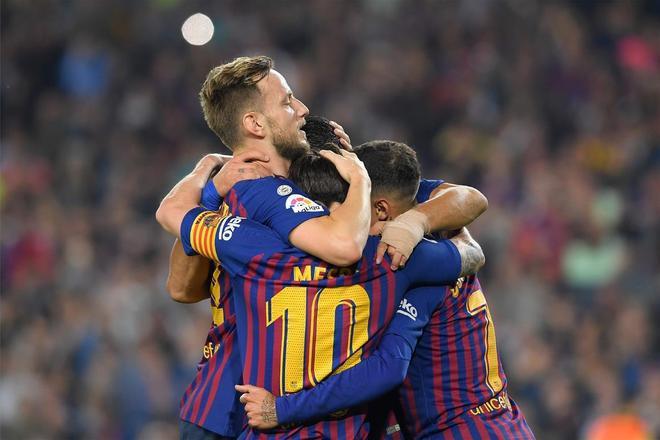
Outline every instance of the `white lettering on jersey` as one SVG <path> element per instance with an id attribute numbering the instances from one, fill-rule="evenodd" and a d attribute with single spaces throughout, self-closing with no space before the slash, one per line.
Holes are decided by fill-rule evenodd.
<path id="1" fill-rule="evenodd" d="M 403 298 L 400 303 L 399 308 L 396 312 L 406 316 L 415 321 L 418 314 L 417 310 L 412 304 L 408 302 L 406 298 Z"/>

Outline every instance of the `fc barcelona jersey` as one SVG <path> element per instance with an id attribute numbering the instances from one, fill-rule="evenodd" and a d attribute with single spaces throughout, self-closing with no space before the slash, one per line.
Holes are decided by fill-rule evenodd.
<path id="1" fill-rule="evenodd" d="M 453 284 L 460 273 L 460 257 L 456 248 L 450 241 L 424 241 L 417 247 L 403 270 L 392 273 L 387 262 L 375 266 L 374 261 L 378 238 L 370 237 L 361 262 L 350 268 L 336 268 L 303 253 L 286 242 L 272 229 L 238 216 L 224 215 L 197 208 L 187 214 L 181 227 L 181 238 L 187 253 L 199 253 L 220 263 L 230 277 L 236 318 L 235 323 L 244 382 L 266 388 L 278 396 L 312 387 L 330 374 L 343 371 L 359 363 L 376 345 L 383 329 L 390 320 L 403 293 L 412 286 Z M 363 408 L 340 413 L 329 419 L 272 433 L 244 432 L 245 437 L 272 436 L 279 438 L 365 438 L 369 428 Z"/>

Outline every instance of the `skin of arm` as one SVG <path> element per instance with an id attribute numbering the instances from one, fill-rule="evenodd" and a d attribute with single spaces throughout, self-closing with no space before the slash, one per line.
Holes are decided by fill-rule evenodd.
<path id="1" fill-rule="evenodd" d="M 177 238 L 172 248 L 169 261 L 169 271 L 166 286 L 171 298 L 175 301 L 182 303 L 194 303 L 210 298 L 208 279 L 211 262 L 206 258 L 200 255 L 192 256 L 187 256 L 179 239 Z"/>
<path id="2" fill-rule="evenodd" d="M 470 224 L 488 209 L 488 200 L 481 192 L 472 187 L 447 183 L 443 183 L 433 190 L 428 201 L 418 204 L 414 209 L 424 214 L 427 218 L 427 223 L 428 231 L 433 232 L 444 230 L 448 230 L 459 229 Z"/>
<path id="3" fill-rule="evenodd" d="M 329 215 L 308 220 L 294 229 L 289 236 L 289 240 L 294 246 L 331 264 L 338 266 L 348 266 L 357 262 L 360 258 L 368 237 L 371 218 L 370 201 L 371 182 L 364 166 L 354 153 L 341 150 L 341 156 L 330 152 L 321 154 L 333 162 L 340 174 L 350 184 L 346 200 Z"/>
<path id="4" fill-rule="evenodd" d="M 214 169 L 221 164 L 220 160 L 214 155 L 208 155 L 201 159 L 191 173 L 184 177 L 180 182 L 176 184 L 168 194 L 162 201 L 156 213 L 156 219 L 166 231 L 178 238 L 180 235 L 180 227 L 186 213 L 193 208 L 197 206 L 200 198 L 201 191 Z"/>
<path id="5" fill-rule="evenodd" d="M 209 298 L 208 277 L 210 265 L 210 261 L 202 256 L 187 256 L 178 238 L 174 243 L 169 260 L 169 270 L 166 287 L 173 300 L 182 303 L 194 303 Z M 238 181 L 263 177 L 269 174 L 261 164 L 269 160 L 267 156 L 260 157 L 254 162 L 248 162 L 245 156 L 239 155 L 235 157 L 224 155 L 215 155 L 221 163 L 222 169 L 212 178 L 217 187 L 229 188 Z M 253 155 L 248 155 L 247 159 L 252 159 Z"/>
<path id="6" fill-rule="evenodd" d="M 397 217 L 393 223 L 386 223 L 382 229 L 383 239 L 377 253 L 376 260 L 379 264 L 386 251 L 392 258 L 392 266 L 393 270 L 404 265 L 409 257 L 412 250 L 425 234 L 447 230 L 459 229 L 469 224 L 487 210 L 488 202 L 485 196 L 480 192 L 472 187 L 443 183 L 432 191 L 429 200 L 418 205 Z"/>
<path id="7" fill-rule="evenodd" d="M 321 217 L 307 221 L 292 231 L 291 236 L 303 235 L 308 247 L 314 249 L 316 254 L 322 254 L 322 249 L 327 243 L 319 244 L 318 236 L 330 236 L 334 240 L 340 239 L 347 242 L 338 244 L 332 243 L 333 258 L 327 258 L 328 262 L 338 265 L 351 265 L 359 260 L 368 237 L 370 221 L 370 198 L 371 182 L 362 162 L 358 160 L 356 154 L 342 150 L 340 155 L 327 150 L 320 153 L 335 165 L 339 173 L 349 184 L 348 194 L 345 201 L 334 216 Z M 166 231 L 179 238 L 181 223 L 186 213 L 198 204 L 201 191 L 213 169 L 219 165 L 219 159 L 214 155 L 206 155 L 197 165 L 193 171 L 179 182 L 162 201 L 156 213 L 156 219 Z M 319 218 L 332 228 L 329 230 L 318 230 Z M 290 239 L 295 246 L 299 238 Z M 308 227 L 300 229 L 309 223 Z"/>

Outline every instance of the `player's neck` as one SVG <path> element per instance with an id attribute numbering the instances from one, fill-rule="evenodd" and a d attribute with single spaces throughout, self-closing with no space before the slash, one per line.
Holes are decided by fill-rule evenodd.
<path id="1" fill-rule="evenodd" d="M 234 155 L 239 154 L 245 151 L 252 150 L 262 152 L 268 156 L 270 160 L 263 164 L 273 175 L 287 177 L 290 165 L 290 161 L 281 157 L 273 145 L 267 142 L 254 140 L 251 141 L 247 141 L 234 149 Z"/>

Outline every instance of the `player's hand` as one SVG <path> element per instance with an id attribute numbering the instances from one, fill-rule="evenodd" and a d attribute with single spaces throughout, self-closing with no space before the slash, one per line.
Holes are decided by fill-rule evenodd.
<path id="1" fill-rule="evenodd" d="M 340 141 L 340 147 L 348 151 L 353 151 L 350 138 L 341 125 L 334 121 L 329 121 L 330 125 L 334 126 L 334 133 L 339 137 Z"/>
<path id="2" fill-rule="evenodd" d="M 243 385 L 236 385 L 235 388 L 238 392 L 242 393 L 239 399 L 243 405 L 248 419 L 248 425 L 253 428 L 262 430 L 275 428 L 278 424 L 275 402 L 275 396 L 265 389 L 247 384 Z"/>
<path id="3" fill-rule="evenodd" d="M 273 175 L 271 171 L 264 165 L 269 161 L 269 157 L 260 151 L 248 150 L 237 155 L 225 162 L 219 172 L 214 176 L 213 181 L 219 195 L 224 198 L 234 184 L 243 180 L 247 180 L 256 179 Z"/>
<path id="4" fill-rule="evenodd" d="M 207 154 L 196 164 L 195 169 L 201 169 L 203 168 L 209 170 L 209 172 L 215 169 L 221 167 L 225 163 L 228 156 L 217 154 Z"/>
<path id="5" fill-rule="evenodd" d="M 422 239 L 428 228 L 426 216 L 417 210 L 411 209 L 389 222 L 385 222 L 381 231 L 381 240 L 377 248 L 376 257 L 376 263 L 380 264 L 386 252 L 392 258 L 391 265 L 391 269 L 396 270 L 404 266 L 411 254 L 414 248 Z"/>
<path id="6" fill-rule="evenodd" d="M 365 167 L 362 161 L 360 161 L 355 153 L 344 150 L 340 150 L 341 155 L 328 150 L 320 150 L 319 154 L 323 157 L 331 161 L 335 166 L 342 178 L 350 184 L 354 178 L 360 178 L 369 179 L 369 177 Z"/>

